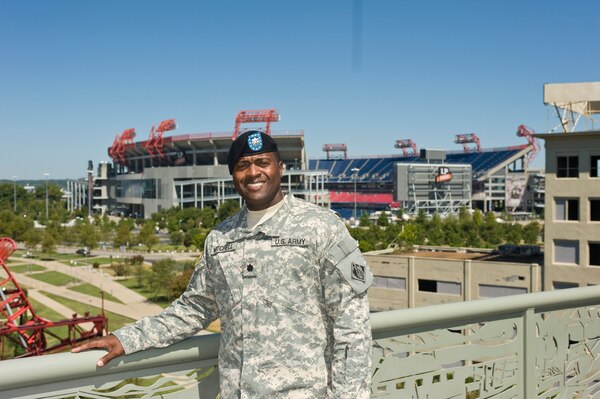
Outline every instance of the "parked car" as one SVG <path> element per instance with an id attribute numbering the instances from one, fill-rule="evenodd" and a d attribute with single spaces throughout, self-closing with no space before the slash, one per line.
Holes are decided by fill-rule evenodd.
<path id="1" fill-rule="evenodd" d="M 76 249 L 76 254 L 78 254 L 84 256 L 90 256 L 90 252 L 88 248 L 81 248 L 77 250 Z"/>

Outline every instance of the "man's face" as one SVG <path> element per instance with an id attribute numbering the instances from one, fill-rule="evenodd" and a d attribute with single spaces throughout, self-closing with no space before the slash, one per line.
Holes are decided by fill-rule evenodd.
<path id="1" fill-rule="evenodd" d="M 255 211 L 265 209 L 277 203 L 283 198 L 283 194 L 280 188 L 282 173 L 283 175 L 283 163 L 279 161 L 275 152 L 270 152 L 251 156 L 241 157 L 234 166 L 233 171 L 233 180 L 236 190 L 246 202 L 248 209 Z"/>

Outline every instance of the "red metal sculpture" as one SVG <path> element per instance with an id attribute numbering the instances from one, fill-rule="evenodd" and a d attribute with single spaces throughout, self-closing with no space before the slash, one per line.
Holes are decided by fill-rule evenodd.
<path id="1" fill-rule="evenodd" d="M 0 263 L 8 277 L 0 281 L 0 313 L 2 317 L 0 321 L 0 360 L 5 358 L 6 343 L 10 341 L 23 349 L 22 353 L 11 356 L 16 358 L 34 356 L 49 353 L 59 352 L 65 348 L 89 339 L 102 336 L 104 331 L 108 332 L 108 321 L 104 315 L 78 317 L 75 313 L 72 318 L 59 321 L 51 321 L 38 316 L 33 309 L 25 293 L 19 285 L 5 262 L 15 251 L 17 247 L 13 239 L 0 237 Z M 67 336 L 61 335 L 58 330 L 59 327 L 67 327 Z M 83 323 L 91 323 L 92 327 L 88 331 L 82 327 Z M 52 344 L 48 342 L 47 338 L 52 338 Z"/>

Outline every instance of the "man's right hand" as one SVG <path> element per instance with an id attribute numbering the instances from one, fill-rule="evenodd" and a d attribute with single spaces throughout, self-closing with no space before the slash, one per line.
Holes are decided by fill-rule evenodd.
<path id="1" fill-rule="evenodd" d="M 125 353 L 124 349 L 119 340 L 113 335 L 111 334 L 101 338 L 97 338 L 84 343 L 75 347 L 70 352 L 75 353 L 91 349 L 105 349 L 109 352 L 107 354 L 98 360 L 97 365 L 98 367 L 102 367 L 107 364 L 113 359 L 120 356 L 124 355 Z"/>

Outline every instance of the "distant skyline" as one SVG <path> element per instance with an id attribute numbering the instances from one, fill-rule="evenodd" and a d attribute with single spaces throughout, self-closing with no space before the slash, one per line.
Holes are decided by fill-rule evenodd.
<path id="1" fill-rule="evenodd" d="M 413 139 L 419 148 L 462 149 L 452 141 L 457 133 L 477 133 L 485 149 L 527 143 L 515 134 L 521 123 L 543 133 L 559 124 L 554 110 L 543 105 L 543 83 L 600 81 L 599 1 L 562 2 L 521 2 L 441 1 L 425 2 L 346 0 L 289 2 L 273 1 L 174 2 L 146 1 L 40 1 L 17 2 L 0 0 L 0 136 L 2 140 L 0 159 L 0 179 L 43 180 L 46 172 L 50 180 L 85 177 L 88 159 L 97 163 L 110 160 L 107 151 L 115 136 L 131 126 L 137 130 L 136 141 L 146 140 L 153 124 L 175 117 L 179 128 L 166 135 L 233 131 L 235 116 L 239 110 L 277 108 L 282 120 L 272 125 L 273 130 L 304 130 L 308 158 L 324 158 L 321 148 L 324 143 L 347 143 L 349 157 L 401 153 L 393 147 L 395 139 Z M 541 153 L 533 165 L 543 168 Z"/>

